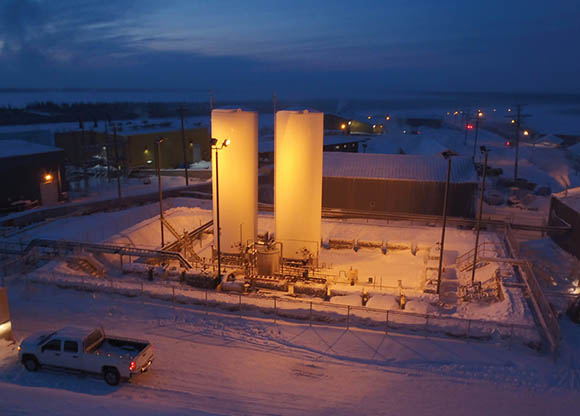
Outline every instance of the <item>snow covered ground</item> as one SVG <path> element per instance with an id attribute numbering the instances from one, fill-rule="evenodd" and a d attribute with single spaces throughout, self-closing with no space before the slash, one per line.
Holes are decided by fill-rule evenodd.
<path id="1" fill-rule="evenodd" d="M 18 340 L 35 331 L 70 325 L 89 327 L 101 325 L 110 333 L 150 340 L 155 347 L 156 360 L 149 372 L 113 389 L 96 377 L 45 370 L 30 374 L 16 361 L 16 347 L 0 343 L 0 413 L 7 416 L 25 414 L 61 415 L 101 414 L 282 415 L 314 414 L 359 415 L 391 414 L 397 415 L 437 414 L 458 415 L 567 414 L 576 405 L 580 387 L 580 363 L 575 352 L 580 345 L 579 330 L 567 321 L 562 324 L 567 337 L 558 363 L 525 347 L 516 347 L 511 351 L 491 345 L 356 330 L 269 320 L 245 318 L 203 310 L 100 294 L 62 290 L 49 287 L 14 283 L 8 288 L 15 336 Z"/>
<path id="2" fill-rule="evenodd" d="M 339 249 L 321 248 L 317 276 L 326 278 L 342 296 L 334 297 L 332 301 L 344 304 L 359 305 L 361 292 L 364 288 L 371 296 L 368 307 L 381 309 L 397 309 L 397 299 L 402 289 L 408 299 L 406 311 L 424 314 L 441 314 L 436 296 L 423 293 L 430 275 L 428 267 L 436 267 L 438 262 L 429 259 L 430 252 L 439 240 L 441 231 L 440 227 L 419 226 L 400 223 L 390 224 L 377 220 L 322 220 L 322 238 L 326 245 L 330 239 L 354 241 L 380 242 L 387 247 L 386 254 L 379 248 Z M 131 246 L 156 249 L 160 247 L 161 237 L 157 204 L 150 204 L 121 211 L 100 213 L 57 220 L 20 233 L 17 238 L 23 241 L 39 238 L 111 243 L 117 245 Z M 533 325 L 531 315 L 519 289 L 503 288 L 506 297 L 500 302 L 481 304 L 463 304 L 456 309 L 445 313 L 455 317 L 486 320 L 527 325 Z M 171 198 L 166 201 L 165 217 L 178 232 L 193 230 L 212 218 L 210 207 L 212 201 L 184 198 Z M 446 250 L 461 255 L 473 248 L 475 236 L 474 232 L 448 227 L 446 238 Z M 209 262 L 213 241 L 212 234 L 206 236 L 194 247 L 198 255 Z M 259 233 L 271 232 L 275 229 L 273 215 L 264 213 L 259 215 L 258 226 Z M 476 281 L 486 282 L 491 279 L 499 266 L 493 263 L 476 271 Z M 79 273 L 63 267 L 63 262 L 57 261 L 44 265 L 40 270 L 44 273 Z M 480 241 L 494 244 L 500 254 L 502 245 L 495 233 L 481 232 Z M 105 256 L 107 261 L 100 260 L 102 264 L 111 268 L 111 275 L 118 275 L 119 258 L 115 256 Z M 352 270 L 357 270 L 359 284 L 350 287 L 345 278 L 347 273 Z M 471 281 L 471 272 L 458 273 L 458 284 L 465 285 Z M 176 238 L 169 233 L 165 233 L 166 244 Z M 508 269 L 504 276 L 510 278 L 511 273 Z"/>

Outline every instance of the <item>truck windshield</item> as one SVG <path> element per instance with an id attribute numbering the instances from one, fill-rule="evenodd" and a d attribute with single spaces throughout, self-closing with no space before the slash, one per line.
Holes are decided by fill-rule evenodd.
<path id="1" fill-rule="evenodd" d="M 57 333 L 55 332 L 53 332 L 45 335 L 41 335 L 38 340 L 37 345 L 39 345 L 43 343 Z"/>

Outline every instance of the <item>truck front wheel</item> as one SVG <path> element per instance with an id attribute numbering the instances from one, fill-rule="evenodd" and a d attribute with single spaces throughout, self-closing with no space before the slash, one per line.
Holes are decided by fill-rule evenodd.
<path id="1" fill-rule="evenodd" d="M 120 380 L 120 375 L 117 369 L 115 368 L 105 368 L 103 372 L 103 376 L 106 383 L 112 386 L 115 386 L 119 384 Z"/>
<path id="2" fill-rule="evenodd" d="M 34 356 L 28 355 L 23 357 L 22 362 L 24 366 L 27 370 L 32 372 L 38 370 L 39 366 L 39 364 L 37 360 Z"/>

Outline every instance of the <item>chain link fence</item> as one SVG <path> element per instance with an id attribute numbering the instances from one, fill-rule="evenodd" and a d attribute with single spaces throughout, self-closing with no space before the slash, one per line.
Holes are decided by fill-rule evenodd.
<path id="1" fill-rule="evenodd" d="M 450 337 L 462 340 L 488 342 L 502 345 L 508 348 L 517 343 L 536 348 L 540 345 L 541 338 L 535 326 L 425 314 L 395 310 L 379 309 L 337 304 L 320 300 L 305 299 L 287 296 L 264 296 L 252 294 L 221 292 L 210 289 L 197 289 L 166 281 L 158 282 L 104 278 L 76 275 L 63 275 L 53 272 L 37 272 L 24 275 L 14 275 L 7 280 L 14 282 L 24 281 L 30 284 L 48 284 L 67 289 L 114 294 L 143 299 L 154 299 L 169 302 L 176 305 L 193 305 L 209 309 L 211 308 L 245 317 L 260 318 L 268 317 L 275 321 L 281 319 L 308 323 L 312 325 L 326 325 L 348 329 L 352 327 L 388 333 L 393 331 L 430 337 Z"/>

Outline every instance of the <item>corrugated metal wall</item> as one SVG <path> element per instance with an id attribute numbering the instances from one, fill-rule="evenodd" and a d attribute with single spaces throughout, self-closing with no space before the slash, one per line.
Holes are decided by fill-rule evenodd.
<path id="1" fill-rule="evenodd" d="M 323 177 L 323 207 L 374 211 L 438 215 L 442 215 L 445 183 L 395 180 Z M 448 215 L 452 216 L 473 218 L 476 212 L 475 205 L 478 185 L 474 183 L 464 183 L 456 184 L 450 183 Z"/>
<path id="2" fill-rule="evenodd" d="M 549 236 L 563 249 L 580 259 L 580 213 L 571 208 L 556 198 L 552 197 L 548 225 L 561 226 L 563 221 L 572 226 L 572 230 L 565 233 L 549 233 Z"/>

